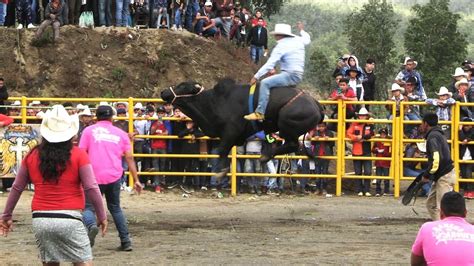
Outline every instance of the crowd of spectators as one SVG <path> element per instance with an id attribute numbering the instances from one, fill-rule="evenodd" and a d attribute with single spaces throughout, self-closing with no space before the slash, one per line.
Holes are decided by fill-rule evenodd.
<path id="1" fill-rule="evenodd" d="M 260 58 L 267 54 L 267 24 L 260 9 L 252 13 L 248 7 L 242 6 L 238 1 L 230 0 L 122 0 L 115 1 L 105 0 L 56 0 L 52 1 L 36 0 L 18 0 L 12 1 L 0 0 L 0 26 L 13 26 L 20 30 L 25 27 L 29 29 L 39 27 L 36 33 L 38 39 L 50 24 L 53 28 L 55 42 L 59 37 L 59 28 L 63 25 L 85 25 L 80 23 L 80 17 L 92 13 L 94 25 L 100 27 L 134 27 L 167 29 L 177 31 L 187 30 L 201 36 L 223 38 L 230 40 L 239 46 L 251 45 L 251 58 L 257 64 Z"/>

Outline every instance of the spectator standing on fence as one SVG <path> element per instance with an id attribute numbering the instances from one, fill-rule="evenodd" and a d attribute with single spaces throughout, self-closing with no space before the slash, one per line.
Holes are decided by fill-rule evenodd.
<path id="1" fill-rule="evenodd" d="M 376 157 L 387 158 L 391 158 L 390 143 L 386 142 L 379 141 L 374 144 L 372 151 Z M 376 172 L 376 176 L 389 176 L 391 161 L 383 160 L 375 160 Z M 382 190 L 381 186 L 382 180 L 377 178 L 376 183 L 376 197 L 382 196 Z M 388 195 L 390 192 L 390 180 L 384 180 L 384 190 L 383 195 Z M 379 134 L 381 139 L 388 139 L 388 131 L 385 127 L 379 130 Z"/>
<path id="2" fill-rule="evenodd" d="M 465 72 L 461 67 L 459 67 L 455 69 L 455 73 L 452 76 L 453 80 L 450 85 L 449 87 L 449 91 L 453 93 L 453 94 L 456 93 L 457 89 L 455 85 L 457 82 L 464 78 L 467 78 L 468 75 Z"/>
<path id="3" fill-rule="evenodd" d="M 362 156 L 367 157 L 371 157 L 371 143 L 367 141 L 372 138 L 374 134 L 374 129 L 373 125 L 366 122 L 352 122 L 347 132 L 347 137 L 351 140 L 353 145 L 352 152 L 352 157 L 360 157 Z M 355 175 L 372 176 L 372 162 L 369 160 L 353 160 Z M 370 189 L 370 179 L 366 178 L 367 179 L 358 179 L 358 196 L 364 196 L 370 197 L 371 195 L 369 191 Z M 366 108 L 362 107 L 357 114 L 358 120 L 369 120 L 370 115 Z"/>
<path id="4" fill-rule="evenodd" d="M 395 109 L 396 107 L 395 113 L 396 117 L 400 117 L 400 110 L 401 102 L 409 100 L 407 98 L 407 97 L 402 94 L 402 89 L 397 83 L 393 83 L 391 87 L 391 91 L 392 95 L 387 101 L 390 102 L 395 102 Z M 388 117 L 389 120 L 393 119 L 393 117 L 392 104 L 388 104 L 387 103 L 386 108 L 389 112 Z"/>
<path id="5" fill-rule="evenodd" d="M 451 121 L 451 116 L 452 118 L 451 112 L 452 107 L 455 103 L 455 101 L 452 97 L 452 93 L 448 91 L 447 87 L 441 87 L 437 94 L 439 98 L 437 99 L 428 99 L 424 102 L 431 105 L 436 106 L 436 112 L 439 121 Z M 440 127 L 447 139 L 451 139 L 451 129 L 450 125 L 442 124 Z"/>
<path id="6" fill-rule="evenodd" d="M 422 125 L 421 123 L 420 130 L 425 133 L 426 145 L 426 151 L 428 159 L 428 164 L 424 172 L 422 181 L 425 182 L 433 181 L 433 182 L 426 204 L 430 216 L 433 221 L 439 220 L 440 216 L 439 210 L 441 199 L 446 192 L 452 191 L 455 180 L 455 173 L 449 145 L 448 145 L 447 140 L 442 131 L 438 126 L 438 116 L 433 113 L 428 113 L 423 116 Z"/>
<path id="7" fill-rule="evenodd" d="M 331 95 L 329 97 L 330 100 L 338 100 L 340 99 L 344 101 L 357 101 L 357 97 L 353 89 L 349 87 L 348 83 L 349 81 L 348 79 L 344 78 L 340 78 L 338 82 L 338 87 L 332 91 Z M 354 118 L 355 114 L 355 107 L 351 104 L 347 104 L 346 107 L 346 119 Z M 338 114 L 337 109 L 336 109 L 331 118 L 336 119 Z"/>
<path id="8" fill-rule="evenodd" d="M 466 203 L 462 196 L 456 192 L 447 192 L 442 198 L 440 203 L 441 211 L 441 221 L 428 222 L 422 225 L 412 247 L 411 260 L 411 265 L 417 266 L 420 265 L 474 265 L 474 233 L 474 226 L 465 219 L 467 215 Z"/>
<path id="9" fill-rule="evenodd" d="M 265 56 L 268 52 L 268 36 L 267 29 L 263 26 L 264 22 L 263 18 L 259 18 L 256 26 L 252 27 L 248 34 L 247 43 L 250 44 L 250 56 L 252 60 L 255 64 L 259 63 L 261 57 Z"/>
<path id="10" fill-rule="evenodd" d="M 459 132 L 459 140 L 461 143 L 459 146 L 459 160 L 474 160 L 474 145 L 467 143 L 474 141 L 474 129 L 472 125 L 461 125 Z M 474 199 L 474 183 L 461 183 L 460 185 L 464 190 L 464 197 L 467 199 Z M 468 179 L 472 178 L 472 164 L 466 163 L 462 163 L 460 166 L 460 174 L 462 178 L 468 178 Z M 465 116 L 462 120 L 464 122 L 473 122 L 473 120 Z"/>
<path id="11" fill-rule="evenodd" d="M 375 68 L 376 64 L 374 59 L 368 58 L 366 62 L 364 69 L 363 68 L 364 76 L 363 84 L 364 90 L 364 100 L 369 101 L 374 101 L 375 99 L 375 92 L 376 86 L 375 88 L 376 77 L 374 73 Z M 367 109 L 370 106 L 366 106 Z"/>
<path id="12" fill-rule="evenodd" d="M 474 100 L 474 92 L 469 89 L 469 83 L 466 78 L 462 78 L 456 82 L 454 86 L 456 91 L 454 94 L 453 99 L 460 102 L 464 103 L 473 102 Z M 461 118 L 467 117 L 472 119 L 473 117 L 474 119 L 473 111 L 472 113 L 473 107 L 471 106 L 460 106 L 460 112 Z"/>
<path id="13" fill-rule="evenodd" d="M 413 59 L 409 57 L 406 57 L 404 62 L 403 65 L 404 69 L 398 73 L 394 81 L 402 87 L 405 87 L 406 82 L 409 78 L 414 77 L 416 81 L 416 85 L 414 91 L 414 93 L 421 99 L 419 100 L 424 100 L 427 98 L 426 95 L 423 85 L 421 74 L 415 69 L 417 65 L 417 62 Z"/>
<path id="14" fill-rule="evenodd" d="M 40 131 L 43 138 L 41 143 L 28 153 L 22 163 L 17 175 L 0 222 L 0 235 L 6 236 L 12 229 L 13 222 L 12 213 L 26 185 L 31 181 L 35 186 L 35 191 L 32 202 L 32 226 L 40 253 L 40 258 L 44 265 L 55 264 L 62 262 L 72 262 L 76 265 L 90 265 L 92 260 L 92 253 L 86 230 L 82 222 L 82 215 L 80 210 L 84 209 L 84 193 L 97 210 L 97 219 L 104 235 L 107 227 L 107 218 L 92 167 L 87 154 L 72 144 L 72 139 L 77 132 L 79 124 L 76 116 L 69 116 L 62 105 L 54 105 L 52 110 L 47 112 L 40 127 Z"/>
<path id="15" fill-rule="evenodd" d="M 139 181 L 128 134 L 127 134 L 112 124 L 114 113 L 113 107 L 106 105 L 100 105 L 97 109 L 96 114 L 98 122 L 84 130 L 79 146 L 81 148 L 88 152 L 92 165 L 101 193 L 105 195 L 108 209 L 112 216 L 119 235 L 121 244 L 118 250 L 127 251 L 132 251 L 132 245 L 128 230 L 127 222 L 120 205 L 121 178 L 123 173 L 122 162 L 123 155 L 127 162 L 130 173 L 134 180 L 134 188 L 139 194 L 144 187 Z M 90 203 L 91 198 L 86 198 L 86 207 L 83 213 L 84 217 L 84 222 L 87 227 L 91 241 L 91 246 L 93 245 L 95 236 L 97 233 L 96 223 L 94 215 L 95 209 Z"/>

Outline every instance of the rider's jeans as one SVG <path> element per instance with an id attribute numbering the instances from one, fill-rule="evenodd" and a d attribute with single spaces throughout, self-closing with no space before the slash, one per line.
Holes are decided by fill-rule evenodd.
<path id="1" fill-rule="evenodd" d="M 264 114 L 269 100 L 270 94 L 270 89 L 275 87 L 279 87 L 290 86 L 296 85 L 302 81 L 302 73 L 295 73 L 281 72 L 281 73 L 268 77 L 262 80 L 260 84 L 259 93 L 259 99 L 257 108 L 256 112 Z"/>

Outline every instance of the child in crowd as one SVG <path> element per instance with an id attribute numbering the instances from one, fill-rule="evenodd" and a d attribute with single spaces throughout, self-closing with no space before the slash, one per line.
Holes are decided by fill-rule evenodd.
<path id="1" fill-rule="evenodd" d="M 151 124 L 150 135 L 157 135 L 161 136 L 168 135 L 167 129 L 162 119 L 165 116 L 166 112 L 163 107 L 159 107 L 156 112 L 159 120 L 156 120 Z M 152 154 L 166 154 L 167 146 L 166 139 L 151 139 L 151 150 Z M 153 171 L 164 171 L 165 167 L 165 157 L 160 157 L 158 158 L 152 158 Z M 164 176 L 155 176 L 153 182 L 155 188 L 155 192 L 161 193 L 162 188 L 161 186 L 165 183 Z"/>
<path id="2" fill-rule="evenodd" d="M 265 135 L 263 131 L 260 131 L 255 134 L 249 137 L 246 142 L 245 147 L 245 154 L 250 155 L 261 155 L 262 147 L 263 143 L 263 139 L 265 139 Z M 247 173 L 262 173 L 262 165 L 259 159 L 245 159 L 244 172 Z M 260 194 L 262 193 L 261 188 L 262 183 L 260 177 L 247 177 L 247 183 L 249 188 L 249 192 L 253 194 L 255 193 Z"/>
<path id="3" fill-rule="evenodd" d="M 374 135 L 374 131 L 373 124 L 369 124 L 365 122 L 352 122 L 347 132 L 347 136 L 352 142 L 353 146 L 352 153 L 353 157 L 371 156 L 371 143 L 367 141 Z M 372 164 L 370 160 L 353 160 L 355 175 L 361 175 L 368 176 L 372 175 Z M 366 178 L 367 179 L 359 179 L 358 196 L 364 196 L 368 197 L 372 196 L 369 191 L 370 189 L 370 180 Z M 359 120 L 368 120 L 370 116 L 366 108 L 362 107 L 357 115 Z"/>
<path id="4" fill-rule="evenodd" d="M 390 144 L 387 142 L 378 141 L 380 142 L 375 142 L 374 146 L 372 150 L 376 157 L 380 157 L 387 158 L 391 157 Z M 376 176 L 389 176 L 391 161 L 383 160 L 375 160 L 376 172 Z M 381 181 L 383 180 L 377 179 L 376 182 L 376 197 L 382 196 Z M 384 191 L 383 195 L 388 195 L 390 190 L 390 180 L 384 180 Z M 380 138 L 383 139 L 388 139 L 388 131 L 385 127 L 379 130 Z"/>
<path id="5" fill-rule="evenodd" d="M 335 134 L 334 132 L 328 129 L 326 123 L 322 122 L 323 123 L 318 124 L 314 133 L 312 143 L 311 147 L 315 165 L 315 174 L 329 174 L 329 167 L 330 159 L 324 159 L 318 157 L 322 156 L 333 156 L 335 143 L 334 141 L 328 141 L 329 138 L 334 138 Z M 316 182 L 316 187 L 315 194 L 325 196 L 327 193 L 327 178 L 318 178 Z"/>

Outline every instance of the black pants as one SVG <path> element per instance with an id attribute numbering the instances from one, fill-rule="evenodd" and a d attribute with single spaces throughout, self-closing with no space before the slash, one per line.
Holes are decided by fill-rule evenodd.
<path id="1" fill-rule="evenodd" d="M 368 160 L 353 160 L 355 175 L 359 175 L 370 176 L 372 175 L 372 162 Z M 358 182 L 358 192 L 362 192 L 364 193 L 369 192 L 370 188 L 370 179 L 359 179 Z"/>

